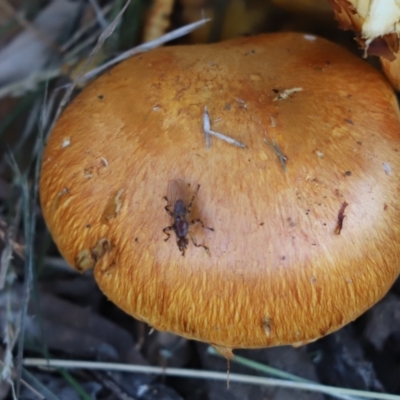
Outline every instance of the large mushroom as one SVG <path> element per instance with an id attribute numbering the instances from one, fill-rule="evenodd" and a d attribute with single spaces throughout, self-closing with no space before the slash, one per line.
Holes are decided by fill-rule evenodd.
<path id="1" fill-rule="evenodd" d="M 213 344 L 229 356 L 231 349 L 307 343 L 334 331 L 358 317 L 385 294 L 399 274 L 400 246 L 400 126 L 396 98 L 384 77 L 361 60 L 328 41 L 310 35 L 284 33 L 242 38 L 211 45 L 164 47 L 125 61 L 88 86 L 63 113 L 47 144 L 43 161 L 40 190 L 43 213 L 54 239 L 66 260 L 80 272 L 93 267 L 95 279 L 106 296 L 124 311 L 156 328 Z M 212 129 L 246 145 L 243 149 L 208 134 Z M 176 229 L 178 215 L 191 226 L 189 232 Z M 182 236 L 189 241 L 186 250 L 177 245 Z M 184 201 L 185 209 L 175 209 L 179 199 Z M 186 209 L 194 195 L 191 213 Z"/>

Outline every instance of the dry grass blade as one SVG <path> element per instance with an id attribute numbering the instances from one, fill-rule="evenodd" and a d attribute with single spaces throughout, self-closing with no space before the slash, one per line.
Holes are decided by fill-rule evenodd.
<path id="1" fill-rule="evenodd" d="M 36 146 L 37 154 L 34 170 L 32 189 L 30 191 L 28 180 L 26 176 L 22 175 L 14 158 L 10 154 L 10 159 L 15 175 L 21 186 L 22 192 L 22 209 L 25 243 L 25 264 L 24 273 L 25 277 L 24 286 L 23 304 L 20 314 L 20 321 L 19 328 L 20 332 L 18 340 L 18 347 L 16 369 L 17 374 L 16 381 L 16 394 L 19 399 L 22 371 L 22 364 L 24 347 L 25 327 L 29 301 L 33 283 L 34 253 L 34 241 L 36 226 L 36 215 L 35 211 L 37 206 L 38 191 L 40 168 L 42 158 L 44 130 L 48 119 L 46 113 L 48 108 L 43 105 L 43 112 L 40 121 L 41 122 Z M 46 104 L 47 98 L 47 92 L 43 103 Z"/>
<path id="2" fill-rule="evenodd" d="M 15 234 L 15 230 L 10 228 L 6 233 L 5 240 L 6 245 L 5 246 L 1 254 L 0 259 L 0 290 L 4 290 L 5 282 L 10 261 L 11 261 L 12 257 L 13 247 L 13 243 Z"/>
<path id="3" fill-rule="evenodd" d="M 52 368 L 63 368 L 103 370 L 165 375 L 179 377 L 225 381 L 227 380 L 227 374 L 219 372 L 189 369 L 156 367 L 140 365 L 133 365 L 113 363 L 80 361 L 35 359 L 33 358 L 27 358 L 23 361 L 25 366 L 45 367 Z M 396 395 L 343 388 L 305 382 L 298 382 L 240 374 L 230 373 L 229 378 L 230 382 L 295 389 L 304 390 L 322 393 L 330 395 L 335 394 L 340 394 L 356 396 L 361 398 L 383 400 L 400 400 L 400 396 Z"/>
<path id="4" fill-rule="evenodd" d="M 98 21 L 94 18 L 89 21 L 89 22 L 85 24 L 74 33 L 71 38 L 64 43 L 61 48 L 63 52 L 67 51 L 69 49 L 74 45 L 76 44 L 80 45 L 83 41 L 82 38 L 90 29 L 94 28 Z M 105 5 L 101 10 L 101 12 L 103 16 L 107 16 L 110 12 L 112 9 L 111 5 Z"/>
<path id="5" fill-rule="evenodd" d="M 21 379 L 21 384 L 31 391 L 38 399 L 42 400 L 46 399 L 44 396 L 39 393 L 36 389 L 23 379 Z M 5 368 L 5 364 L 4 362 L 0 360 L 0 364 L 2 368 Z M 10 382 L 11 386 L 12 386 L 12 390 L 14 390 L 12 382 Z M 16 398 L 16 395 L 14 395 L 14 398 Z M 4 380 L 4 377 L 3 378 Z"/>
<path id="6" fill-rule="evenodd" d="M 124 6 L 113 21 L 107 28 L 99 37 L 95 47 L 93 49 L 89 55 L 74 81 L 68 88 L 60 103 L 55 117 L 53 123 L 53 127 L 57 120 L 63 110 L 67 104 L 71 96 L 74 89 L 77 85 L 81 83 L 81 79 L 84 72 L 87 67 L 94 56 L 100 49 L 107 38 L 113 33 L 123 14 L 129 5 L 132 0 L 127 0 Z M 50 130 L 52 130 L 52 126 Z"/>
<path id="7" fill-rule="evenodd" d="M 52 392 L 44 385 L 37 379 L 25 369 L 23 369 L 23 373 L 24 381 L 28 386 L 29 384 L 29 389 L 37 395 L 39 399 L 52 400 L 59 400 L 61 399 Z M 23 383 L 22 381 L 21 379 L 21 383 Z"/>
<path id="8" fill-rule="evenodd" d="M 103 29 L 107 29 L 107 24 L 108 24 L 101 9 L 101 8 L 96 0 L 89 0 L 89 2 L 91 5 L 94 11 L 98 22 Z"/>
<path id="9" fill-rule="evenodd" d="M 286 168 L 287 158 L 282 152 L 276 142 L 274 140 L 272 143 L 270 142 L 266 139 L 264 139 L 265 143 L 267 143 L 276 153 L 278 157 L 284 171 L 285 172 L 286 172 Z"/>
<path id="10" fill-rule="evenodd" d="M 0 90 L 0 99 L 4 98 L 8 96 L 17 96 L 27 91 L 28 90 L 32 90 L 37 87 L 38 84 L 44 81 L 48 81 L 52 79 L 61 75 L 61 68 L 55 68 L 33 73 L 26 78 L 9 84 L 1 87 Z"/>
<path id="11" fill-rule="evenodd" d="M 275 378 L 285 379 L 297 382 L 303 382 L 308 383 L 315 384 L 315 382 L 281 370 L 246 358 L 239 356 L 235 356 L 231 361 L 235 362 L 244 366 L 255 370 L 256 371 L 266 374 Z M 351 396 L 340 394 L 332 393 L 331 395 L 332 397 L 344 400 L 358 400 L 358 398 Z M 224 358 L 210 345 L 207 350 L 208 355 L 209 354 L 220 358 Z"/>
<path id="12" fill-rule="evenodd" d="M 19 245 L 15 243 L 17 228 L 21 217 L 20 210 L 20 204 L 18 204 L 16 208 L 17 212 L 12 226 L 8 227 L 5 227 L 5 234 L 3 239 L 5 243 L 5 246 L 1 254 L 0 259 L 0 290 L 4 290 L 8 270 L 10 261 L 12 260 L 12 255 L 14 251 L 22 250 Z M 0 232 L 0 239 L 2 235 L 2 232 Z M 0 231 L 2 228 L 1 223 L 0 225 Z"/>
<path id="13" fill-rule="evenodd" d="M 5 324 L 3 334 L 3 342 L 5 346 L 4 353 L 4 361 L 0 363 L 2 366 L 1 379 L 9 383 L 12 389 L 14 398 L 16 398 L 14 384 L 12 379 L 16 376 L 15 372 L 13 360 L 13 356 L 12 352 L 18 337 L 19 332 L 18 327 L 15 327 L 15 318 L 13 314 L 10 309 L 11 297 L 11 290 L 8 290 L 7 295 L 7 311 L 5 317 Z"/>
<path id="14" fill-rule="evenodd" d="M 115 58 L 95 69 L 85 74 L 82 79 L 82 82 L 85 82 L 93 78 L 108 68 L 124 60 L 133 56 L 150 50 L 160 46 L 165 43 L 169 41 L 174 40 L 191 32 L 201 26 L 210 21 L 210 19 L 204 19 L 187 25 L 172 31 L 153 41 L 140 45 L 129 50 L 121 54 Z"/>
<path id="15" fill-rule="evenodd" d="M 34 232 L 34 219 L 32 219 L 31 210 L 30 193 L 27 178 L 21 174 L 17 165 L 14 159 L 10 157 L 12 161 L 12 166 L 20 184 L 22 189 L 22 199 L 24 234 L 26 242 L 25 253 L 25 273 L 24 290 L 22 310 L 21 309 L 19 328 L 20 333 L 18 342 L 17 365 L 16 369 L 17 373 L 16 380 L 16 396 L 19 398 L 21 374 L 22 374 L 22 363 L 24 343 L 24 335 L 27 311 L 33 279 L 33 238 L 30 232 Z"/>
<path id="16" fill-rule="evenodd" d="M 242 143 L 228 136 L 212 130 L 210 128 L 210 121 L 209 114 L 207 106 L 205 106 L 203 117 L 203 130 L 206 140 L 206 148 L 209 149 L 210 145 L 210 135 L 212 135 L 216 137 L 221 140 L 234 145 L 241 148 L 245 148 L 246 146 Z"/>
<path id="17" fill-rule="evenodd" d="M 206 142 L 206 149 L 208 150 L 210 147 L 210 134 L 211 128 L 209 115 L 208 110 L 206 105 L 204 109 L 203 120 L 203 132 L 205 136 Z"/>
<path id="18" fill-rule="evenodd" d="M 100 35 L 96 45 L 90 54 L 88 58 L 85 63 L 83 70 L 85 69 L 85 68 L 89 63 L 91 59 L 100 49 L 103 45 L 106 39 L 110 37 L 116 28 L 122 17 L 124 13 L 130 4 L 131 0 L 127 0 L 127 1 L 124 6 L 120 11 L 115 18 L 107 28 Z M 79 82 L 79 78 L 77 78 L 78 84 Z"/>
<path id="19" fill-rule="evenodd" d="M 211 130 L 208 133 L 216 137 L 221 140 L 225 141 L 230 144 L 234 145 L 241 148 L 245 148 L 246 146 L 242 143 L 236 140 L 218 132 Z"/>

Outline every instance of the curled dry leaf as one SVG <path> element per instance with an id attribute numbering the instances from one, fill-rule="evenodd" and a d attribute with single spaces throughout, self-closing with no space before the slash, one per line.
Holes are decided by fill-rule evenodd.
<path id="1" fill-rule="evenodd" d="M 399 48 L 398 36 L 400 32 L 400 4 L 395 0 L 388 0 L 384 1 L 378 0 L 329 0 L 341 28 L 354 30 L 356 34 L 356 38 L 365 50 L 365 54 L 381 56 L 390 60 L 394 60 Z"/>
<path id="2" fill-rule="evenodd" d="M 399 55 L 400 13 L 400 3 L 395 0 L 329 0 L 341 28 L 346 30 L 349 29 L 355 32 L 355 38 L 364 50 L 364 55 L 376 55 L 380 57 L 383 69 L 387 77 L 396 89 L 400 91 L 400 64 Z"/>

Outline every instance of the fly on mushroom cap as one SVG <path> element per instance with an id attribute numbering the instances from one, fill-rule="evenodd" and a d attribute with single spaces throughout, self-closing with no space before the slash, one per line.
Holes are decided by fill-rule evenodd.
<path id="1" fill-rule="evenodd" d="M 396 99 L 387 81 L 363 61 L 323 39 L 300 34 L 282 33 L 243 38 L 210 45 L 164 47 L 127 60 L 94 82 L 79 95 L 63 114 L 49 140 L 44 156 L 40 188 L 43 212 L 55 242 L 70 264 L 81 270 L 94 266 L 94 276 L 103 292 L 123 310 L 157 329 L 171 331 L 186 337 L 204 341 L 227 350 L 309 342 L 333 331 L 356 318 L 384 295 L 398 275 L 400 254 L 400 159 L 397 151 L 400 147 L 400 127 Z M 166 230 L 168 217 L 166 205 L 175 218 L 184 216 L 187 223 L 198 218 L 215 232 L 197 227 L 196 243 L 209 247 L 210 253 L 189 244 L 184 258 L 174 242 L 164 241 L 166 232 L 185 239 L 186 225 Z M 170 204 L 168 182 L 177 177 L 190 184 L 190 196 L 196 195 L 191 213 L 176 204 Z M 212 130 L 245 145 L 240 148 L 213 135 L 208 149 L 204 134 Z M 204 125 L 205 106 L 212 120 Z M 66 137 L 71 141 L 69 147 L 61 146 Z"/>
<path id="2" fill-rule="evenodd" d="M 167 241 L 170 237 L 169 231 L 174 231 L 177 238 L 177 245 L 183 256 L 185 255 L 185 251 L 189 243 L 187 236 L 189 236 L 196 247 L 203 247 L 209 255 L 209 248 L 203 244 L 198 244 L 195 238 L 194 233 L 190 230 L 193 225 L 200 224 L 204 228 L 213 231 L 213 228 L 205 227 L 203 223 L 199 218 L 189 221 L 188 218 L 191 214 L 194 200 L 201 185 L 198 185 L 195 193 L 190 198 L 188 194 L 188 185 L 181 180 L 171 180 L 168 185 L 168 195 L 163 198 L 168 202 L 168 203 L 165 209 L 171 217 L 173 224 L 163 229 L 163 232 L 168 236 L 163 241 Z"/>

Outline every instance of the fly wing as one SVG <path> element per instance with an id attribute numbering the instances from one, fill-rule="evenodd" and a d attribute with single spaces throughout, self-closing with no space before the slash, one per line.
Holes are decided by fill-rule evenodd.
<path id="1" fill-rule="evenodd" d="M 169 181 L 167 191 L 168 207 L 169 207 L 171 211 L 173 211 L 175 205 L 178 200 L 182 200 L 187 207 L 188 197 L 188 186 L 183 180 L 179 179 L 177 180 L 173 180 Z"/>
<path id="2" fill-rule="evenodd" d="M 208 247 L 203 244 L 198 242 L 196 238 L 196 237 L 192 231 L 189 231 L 189 236 L 193 243 L 196 247 L 203 247 L 208 255 L 210 256 L 210 252 Z"/>

